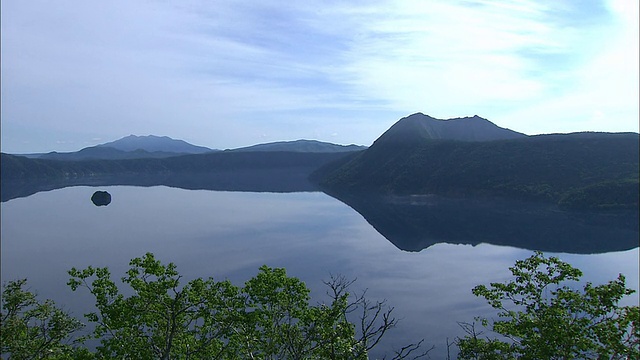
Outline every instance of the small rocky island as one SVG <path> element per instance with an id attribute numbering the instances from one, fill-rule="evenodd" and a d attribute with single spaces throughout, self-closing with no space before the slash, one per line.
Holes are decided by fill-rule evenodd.
<path id="1" fill-rule="evenodd" d="M 108 192 L 104 191 L 97 191 L 92 195 L 91 200 L 95 206 L 105 206 L 110 204 L 111 200 L 111 196 Z"/>

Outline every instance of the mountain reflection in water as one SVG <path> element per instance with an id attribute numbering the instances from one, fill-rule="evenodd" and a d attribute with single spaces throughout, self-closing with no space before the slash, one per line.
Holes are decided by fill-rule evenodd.
<path id="1" fill-rule="evenodd" d="M 552 204 L 524 202 L 499 199 L 461 198 L 448 198 L 435 195 L 407 195 L 403 196 L 372 194 L 333 194 L 329 195 L 343 202 L 363 216 L 368 223 L 399 249 L 412 252 L 419 251 L 439 243 L 476 245 L 482 243 L 532 250 L 581 254 L 602 253 L 627 250 L 638 247 L 639 232 L 638 209 L 595 211 L 565 211 Z M 130 185 L 147 187 L 161 185 L 177 188 L 223 191 L 264 192 L 307 192 L 321 190 L 307 179 L 311 169 L 305 168 L 278 169 L 225 172 L 115 176 L 107 176 L 54 182 L 40 181 L 2 183 L 2 201 L 29 196 L 38 192 L 80 185 L 99 186 Z"/>
<path id="2" fill-rule="evenodd" d="M 600 253 L 629 250 L 638 247 L 638 210 L 584 211 L 564 211 L 553 205 L 541 203 L 521 202 L 501 199 L 449 198 L 433 195 L 408 195 L 404 196 L 365 194 L 333 195 L 363 216 L 375 229 L 398 248 L 407 251 L 419 251 L 439 243 L 478 245 L 482 243 L 515 247 L 523 249 L 581 254 Z"/>

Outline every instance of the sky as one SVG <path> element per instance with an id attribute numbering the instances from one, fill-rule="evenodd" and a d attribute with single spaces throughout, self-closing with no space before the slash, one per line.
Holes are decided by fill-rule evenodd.
<path id="1" fill-rule="evenodd" d="M 118 139 L 131 134 L 168 136 L 202 146 L 224 149 L 282 140 L 313 139 L 341 144 L 369 145 L 398 119 L 419 112 L 442 119 L 479 115 L 502 127 L 532 135 L 581 131 L 639 132 L 639 49 L 638 0 L 458 0 L 245 1 L 241 0 L 121 0 L 99 1 L 2 0 L 1 5 L 1 151 L 9 153 L 72 151 Z"/>

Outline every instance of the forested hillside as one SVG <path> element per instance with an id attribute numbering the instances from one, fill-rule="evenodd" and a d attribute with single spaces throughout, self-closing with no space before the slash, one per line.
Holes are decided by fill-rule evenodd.
<path id="1" fill-rule="evenodd" d="M 180 156 L 161 159 L 151 159 L 63 161 L 35 159 L 1 153 L 1 202 L 39 192 L 70 186 L 85 185 L 91 186 L 120 185 L 153 186 L 160 185 L 189 189 L 199 189 L 233 191 L 268 191 L 272 192 L 317 191 L 317 186 L 308 180 L 309 175 L 320 166 L 344 156 L 348 153 L 252 152 L 218 152 L 205 154 Z"/>
<path id="2" fill-rule="evenodd" d="M 460 197 L 477 196 L 498 197 L 537 200 L 554 202 L 569 208 L 638 208 L 639 136 L 634 133 L 575 133 L 571 134 L 533 136 L 515 139 L 475 142 L 444 140 L 426 140 L 419 142 L 377 142 L 367 150 L 342 163 L 325 166 L 313 175 L 328 192 L 373 193 L 384 193 L 401 195 L 420 194 L 436 194 Z"/>
<path id="3" fill-rule="evenodd" d="M 306 167 L 315 168 L 325 163 L 339 158 L 345 154 L 338 153 L 266 152 L 219 152 L 214 153 L 195 155 L 189 155 L 160 159 L 147 158 L 143 159 L 67 161 L 63 161 L 39 159 L 29 159 L 25 157 L 1 153 L 2 179 L 7 180 L 50 178 L 69 178 L 124 173 L 137 173 L 141 174 L 179 172 L 185 171 L 202 173 L 246 169 L 260 169 L 298 167 Z"/>

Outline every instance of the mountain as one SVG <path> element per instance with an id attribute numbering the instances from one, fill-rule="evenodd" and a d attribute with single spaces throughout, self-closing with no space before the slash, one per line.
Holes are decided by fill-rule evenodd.
<path id="1" fill-rule="evenodd" d="M 116 160 L 131 159 L 154 158 L 164 158 L 189 154 L 201 154 L 216 151 L 205 147 L 192 145 L 182 140 L 176 140 L 166 136 L 161 137 L 152 135 L 144 136 L 130 135 L 118 140 L 90 147 L 84 148 L 75 152 L 55 152 L 36 154 L 28 154 L 20 155 L 28 158 L 35 159 L 62 160 L 66 161 L 95 160 Z"/>
<path id="2" fill-rule="evenodd" d="M 139 150 L 143 150 L 149 152 L 162 152 L 188 154 L 199 154 L 213 151 L 212 149 L 205 147 L 192 145 L 182 140 L 178 140 L 165 136 L 155 136 L 153 135 L 143 136 L 130 135 L 115 141 L 106 143 L 96 146 L 99 147 L 108 147 L 127 152 Z"/>
<path id="3" fill-rule="evenodd" d="M 220 151 L 193 145 L 181 140 L 176 140 L 165 136 L 161 137 L 152 135 L 146 136 L 139 136 L 131 135 L 115 141 L 90 147 L 84 148 L 76 152 L 53 152 L 41 154 L 31 154 L 19 155 L 33 159 L 40 159 L 74 161 L 85 160 L 117 160 L 151 158 L 163 158 L 191 154 L 202 154 Z M 240 148 L 225 150 L 225 152 L 293 152 L 316 153 L 344 153 L 363 150 L 368 147 L 353 145 L 340 145 L 312 140 L 296 140 L 261 144 Z"/>
<path id="4" fill-rule="evenodd" d="M 437 120 L 422 114 L 415 114 L 399 121 L 386 132 L 368 149 L 341 159 L 318 170 L 311 176 L 326 192 L 340 196 L 345 194 L 436 195 L 466 198 L 479 197 L 542 201 L 556 204 L 566 208 L 631 208 L 638 209 L 639 137 L 638 133 L 582 133 L 527 136 L 504 129 L 478 117 L 447 120 Z"/>
<path id="5" fill-rule="evenodd" d="M 582 209 L 638 209 L 639 147 L 640 136 L 636 133 L 582 133 L 529 136 L 502 128 L 478 116 L 445 120 L 440 120 L 418 113 L 401 119 L 383 134 L 367 150 L 345 151 L 361 147 L 335 145 L 307 140 L 273 143 L 226 151 L 214 151 L 165 137 L 148 136 L 142 137 L 132 136 L 70 154 L 48 154 L 50 158 L 77 160 L 69 162 L 2 156 L 2 182 L 14 181 L 84 179 L 116 174 L 184 177 L 188 174 L 214 174 L 213 184 L 223 182 L 232 189 L 241 179 L 253 176 L 275 184 L 271 175 L 274 168 L 285 177 L 288 170 L 296 174 L 296 180 L 284 180 L 288 183 L 311 181 L 329 194 L 428 195 L 434 194 L 460 198 L 500 198 L 551 203 L 565 208 Z M 206 153 L 185 155 L 174 151 L 206 151 Z M 279 184 L 272 189 L 284 189 Z M 304 189 L 315 188 L 307 184 Z"/>
<path id="6" fill-rule="evenodd" d="M 307 152 L 322 153 L 349 152 L 363 150 L 367 148 L 366 146 L 350 145 L 341 145 L 313 140 L 297 140 L 293 141 L 285 141 L 268 143 L 227 150 L 227 151 L 244 152 L 255 151 L 257 152 L 272 151 Z"/>
<path id="7" fill-rule="evenodd" d="M 372 146 L 414 143 L 418 143 L 428 140 L 448 140 L 471 141 L 485 141 L 522 138 L 527 135 L 507 129 L 499 127 L 488 120 L 478 116 L 449 119 L 445 120 L 437 119 L 421 113 L 416 113 L 401 119 L 397 122 L 378 138 Z"/>

